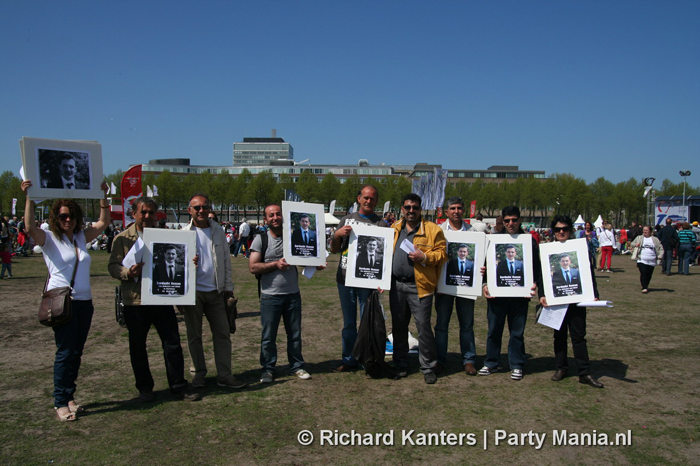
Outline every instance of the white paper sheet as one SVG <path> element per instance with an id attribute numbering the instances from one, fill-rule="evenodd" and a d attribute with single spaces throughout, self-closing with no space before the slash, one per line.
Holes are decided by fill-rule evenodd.
<path id="1" fill-rule="evenodd" d="M 314 275 L 317 269 L 317 267 L 313 266 L 307 266 L 302 269 L 302 275 L 306 277 L 307 279 L 311 279 Z"/>
<path id="2" fill-rule="evenodd" d="M 563 305 L 554 306 L 548 307 L 543 307 L 538 318 L 537 322 L 543 325 L 547 326 L 556 330 L 560 329 L 562 324 L 568 308 L 568 303 Z"/>
<path id="3" fill-rule="evenodd" d="M 415 247 L 412 242 L 407 239 L 404 239 L 400 246 L 400 248 L 408 254 L 412 253 L 416 251 Z"/>
<path id="4" fill-rule="evenodd" d="M 145 246 L 141 238 L 137 238 L 137 240 L 122 261 L 122 265 L 127 268 L 131 268 L 132 266 L 142 262 L 143 260 L 143 253 L 142 248 Z M 138 277 L 134 277 L 134 281 L 138 281 Z"/>
<path id="5" fill-rule="evenodd" d="M 577 306 L 580 307 L 613 307 L 613 305 L 612 301 L 607 301 L 601 300 L 599 301 L 594 301 L 578 303 Z"/>

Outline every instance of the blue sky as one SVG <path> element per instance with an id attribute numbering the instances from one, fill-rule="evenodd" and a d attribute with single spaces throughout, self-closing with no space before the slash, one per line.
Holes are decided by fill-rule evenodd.
<path id="1" fill-rule="evenodd" d="M 24 1 L 5 1 L 0 4 L 0 150 L 4 168 L 16 171 L 21 163 L 17 141 L 21 136 L 97 140 L 102 144 L 105 174 L 156 158 L 186 157 L 194 164 L 231 165 L 233 141 L 269 135 L 272 128 L 294 147 L 296 159 L 319 163 L 355 164 L 362 157 L 374 164 L 441 163 L 446 168 L 485 169 L 492 165 L 517 165 L 526 170 L 571 173 L 591 182 L 601 175 L 614 182 L 650 176 L 680 182 L 679 169 L 693 171 L 688 184 L 700 186 L 700 2 L 693 1 L 372 1 Z"/>

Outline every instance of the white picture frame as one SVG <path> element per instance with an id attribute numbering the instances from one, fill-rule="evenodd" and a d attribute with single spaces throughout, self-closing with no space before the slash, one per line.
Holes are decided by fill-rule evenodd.
<path id="1" fill-rule="evenodd" d="M 141 301 L 143 305 L 196 305 L 196 268 L 193 260 L 196 254 L 196 232 L 192 230 L 174 230 L 154 228 L 145 228 L 143 236 L 144 245 L 143 252 L 144 265 L 142 269 L 141 292 Z M 159 280 L 167 273 L 161 260 L 171 245 L 176 249 L 176 265 L 182 268 L 183 276 L 180 283 L 180 278 Z M 167 284 L 161 285 L 162 281 Z"/>
<path id="2" fill-rule="evenodd" d="M 62 198 L 85 199 L 101 199 L 105 196 L 101 186 L 104 179 L 103 172 L 101 145 L 95 141 L 58 140 L 23 137 L 20 141 L 20 147 L 25 178 L 32 181 L 32 185 L 28 190 L 28 194 L 35 199 L 50 199 Z M 74 189 L 65 188 L 62 177 L 64 164 L 72 174 L 74 179 L 68 180 L 74 184 Z"/>
<path id="3" fill-rule="evenodd" d="M 487 281 L 489 294 L 494 297 L 531 297 L 531 289 L 534 284 L 532 238 L 530 234 L 496 234 L 489 235 L 486 258 L 487 270 Z M 508 255 L 510 250 L 515 250 L 513 272 L 508 271 L 506 256 Z"/>
<path id="4" fill-rule="evenodd" d="M 300 202 L 282 201 L 282 209 L 284 221 L 283 226 L 283 244 L 284 258 L 290 265 L 309 266 L 325 266 L 326 260 L 325 213 L 323 204 L 317 204 Z"/>
<path id="5" fill-rule="evenodd" d="M 595 295 L 587 242 L 585 238 L 567 240 L 563 243 L 559 242 L 544 243 L 540 245 L 540 256 L 542 268 L 542 278 L 544 291 L 548 306 L 594 301 Z M 562 272 L 562 260 L 566 262 L 569 267 L 569 274 L 568 283 Z"/>
<path id="6" fill-rule="evenodd" d="M 345 286 L 352 287 L 372 289 L 380 288 L 384 290 L 391 290 L 391 281 L 394 246 L 394 236 L 395 230 L 391 228 L 380 228 L 371 225 L 353 224 L 349 240 L 347 269 L 346 270 Z M 368 252 L 372 243 L 376 243 L 375 252 L 375 258 L 372 265 L 367 260 Z"/>
<path id="7" fill-rule="evenodd" d="M 446 248 L 448 260 L 441 268 L 437 291 L 440 293 L 453 296 L 475 298 L 482 295 L 482 287 L 483 277 L 480 270 L 485 262 L 487 241 L 485 232 L 449 231 L 444 232 L 447 243 Z M 464 271 L 460 271 L 459 262 L 460 251 L 467 250 Z"/>

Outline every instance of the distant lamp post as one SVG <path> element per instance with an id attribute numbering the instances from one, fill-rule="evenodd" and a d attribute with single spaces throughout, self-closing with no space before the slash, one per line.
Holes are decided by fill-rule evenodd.
<path id="1" fill-rule="evenodd" d="M 684 172 L 682 169 L 679 173 L 684 179 L 683 200 L 683 212 L 685 216 L 685 221 L 688 221 L 688 217 L 686 209 L 685 200 L 686 202 L 686 187 L 687 177 L 691 175 L 691 171 L 689 170 L 685 170 Z"/>

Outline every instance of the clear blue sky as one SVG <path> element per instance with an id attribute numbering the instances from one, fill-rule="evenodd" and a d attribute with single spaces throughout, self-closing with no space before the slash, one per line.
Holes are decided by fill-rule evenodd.
<path id="1" fill-rule="evenodd" d="M 522 169 L 572 173 L 590 182 L 601 176 L 615 182 L 648 176 L 680 182 L 679 169 L 691 169 L 690 185 L 700 186 L 700 2 L 694 1 L 174 1 L 5 1 L 0 4 L 0 151 L 4 169 L 18 170 L 21 163 L 17 141 L 21 136 L 97 140 L 102 144 L 105 174 L 156 158 L 187 157 L 195 164 L 231 165 L 233 143 L 247 137 L 269 136 L 271 127 L 294 147 L 296 159 L 320 163 L 354 164 L 362 157 L 374 164 L 440 163 L 446 168 L 485 169 L 492 165 L 518 165 Z"/>

